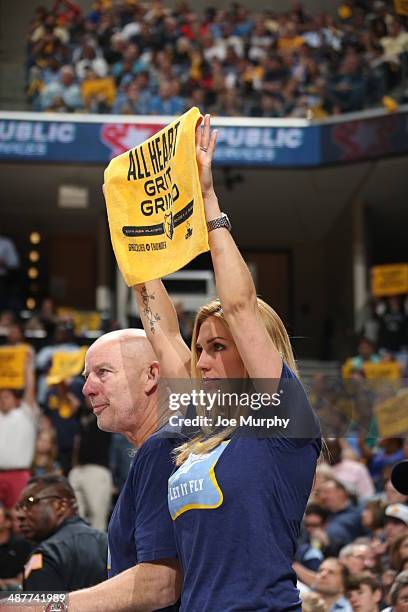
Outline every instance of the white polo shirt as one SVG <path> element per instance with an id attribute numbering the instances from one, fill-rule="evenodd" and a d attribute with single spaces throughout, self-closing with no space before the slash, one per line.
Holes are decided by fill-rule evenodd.
<path id="1" fill-rule="evenodd" d="M 0 412 L 0 470 L 25 469 L 29 469 L 33 460 L 37 431 L 37 419 L 38 411 L 34 408 L 30 407 L 27 403 L 23 402 L 16 408 L 7 413 Z"/>

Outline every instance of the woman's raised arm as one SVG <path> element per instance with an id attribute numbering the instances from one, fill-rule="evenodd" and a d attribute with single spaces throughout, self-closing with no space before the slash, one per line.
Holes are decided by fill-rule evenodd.
<path id="1" fill-rule="evenodd" d="M 185 343 L 181 335 L 177 314 L 174 306 L 161 280 L 158 279 L 134 286 L 133 288 L 143 326 L 148 338 L 152 345 L 159 360 L 161 373 L 166 378 L 190 378 L 190 350 Z"/>
<path id="2" fill-rule="evenodd" d="M 280 378 L 282 367 L 281 356 L 270 337 L 262 320 L 258 309 L 256 291 L 251 274 L 236 245 L 228 228 L 222 227 L 209 232 L 209 241 L 216 282 L 217 293 L 220 299 L 224 314 L 243 362 L 251 378 Z M 221 216 L 221 212 L 213 186 L 211 165 L 216 143 L 216 131 L 211 131 L 210 116 L 206 114 L 202 127 L 197 127 L 196 142 L 196 151 L 207 223 Z"/>

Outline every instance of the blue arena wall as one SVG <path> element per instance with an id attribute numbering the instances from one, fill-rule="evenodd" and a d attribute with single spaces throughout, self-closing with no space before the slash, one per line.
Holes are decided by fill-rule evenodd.
<path id="1" fill-rule="evenodd" d="M 222 166 L 276 167 L 281 168 L 314 167 L 330 164 L 354 162 L 408 153 L 408 106 L 394 113 L 375 111 L 346 115 L 320 123 L 311 123 L 302 119 L 276 119 L 214 118 L 212 123 L 219 130 L 215 164 Z M 169 117 L 138 117 L 103 115 L 85 115 L 2 112 L 0 116 L 0 161 L 107 164 L 111 158 L 136 146 L 151 136 L 175 118 Z"/>

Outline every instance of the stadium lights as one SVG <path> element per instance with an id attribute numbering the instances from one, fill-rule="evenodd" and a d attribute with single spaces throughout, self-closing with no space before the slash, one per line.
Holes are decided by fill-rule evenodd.
<path id="1" fill-rule="evenodd" d="M 37 231 L 31 231 L 29 235 L 29 242 L 30 244 L 28 252 L 28 261 L 29 263 L 27 271 L 27 275 L 30 281 L 36 281 L 39 277 L 40 274 L 39 269 L 35 264 L 39 264 L 40 258 L 40 251 L 39 247 L 41 240 L 41 234 Z M 29 294 L 26 300 L 26 307 L 30 312 L 36 308 L 38 300 L 38 293 L 40 289 L 38 282 L 29 282 Z"/>
<path id="2" fill-rule="evenodd" d="M 41 240 L 41 236 L 39 232 L 33 231 L 35 232 L 31 232 L 30 237 L 30 242 L 33 244 L 39 244 Z"/>
<path id="3" fill-rule="evenodd" d="M 30 279 L 34 279 L 38 278 L 38 273 L 39 275 L 38 269 L 34 267 L 30 267 L 28 270 L 28 275 Z"/>

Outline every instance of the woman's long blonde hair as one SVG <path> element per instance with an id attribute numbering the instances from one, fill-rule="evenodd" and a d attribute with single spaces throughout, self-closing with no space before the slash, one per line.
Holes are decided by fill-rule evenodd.
<path id="1" fill-rule="evenodd" d="M 294 373 L 297 374 L 297 368 L 292 348 L 288 334 L 282 321 L 274 309 L 261 299 L 257 298 L 258 307 L 260 314 L 268 333 L 277 349 L 281 355 L 283 360 Z M 198 357 L 196 349 L 197 339 L 201 326 L 206 319 L 210 317 L 214 317 L 221 321 L 223 325 L 227 328 L 229 327 L 224 315 L 221 303 L 219 299 L 215 299 L 200 308 L 196 316 L 192 337 L 191 360 L 191 379 L 201 379 L 201 374 L 197 367 Z M 218 446 L 222 441 L 228 439 L 235 428 L 231 427 L 219 432 L 207 438 L 199 436 L 183 444 L 176 449 L 176 465 L 181 465 L 192 452 L 199 454 L 203 454 L 207 453 Z"/>

